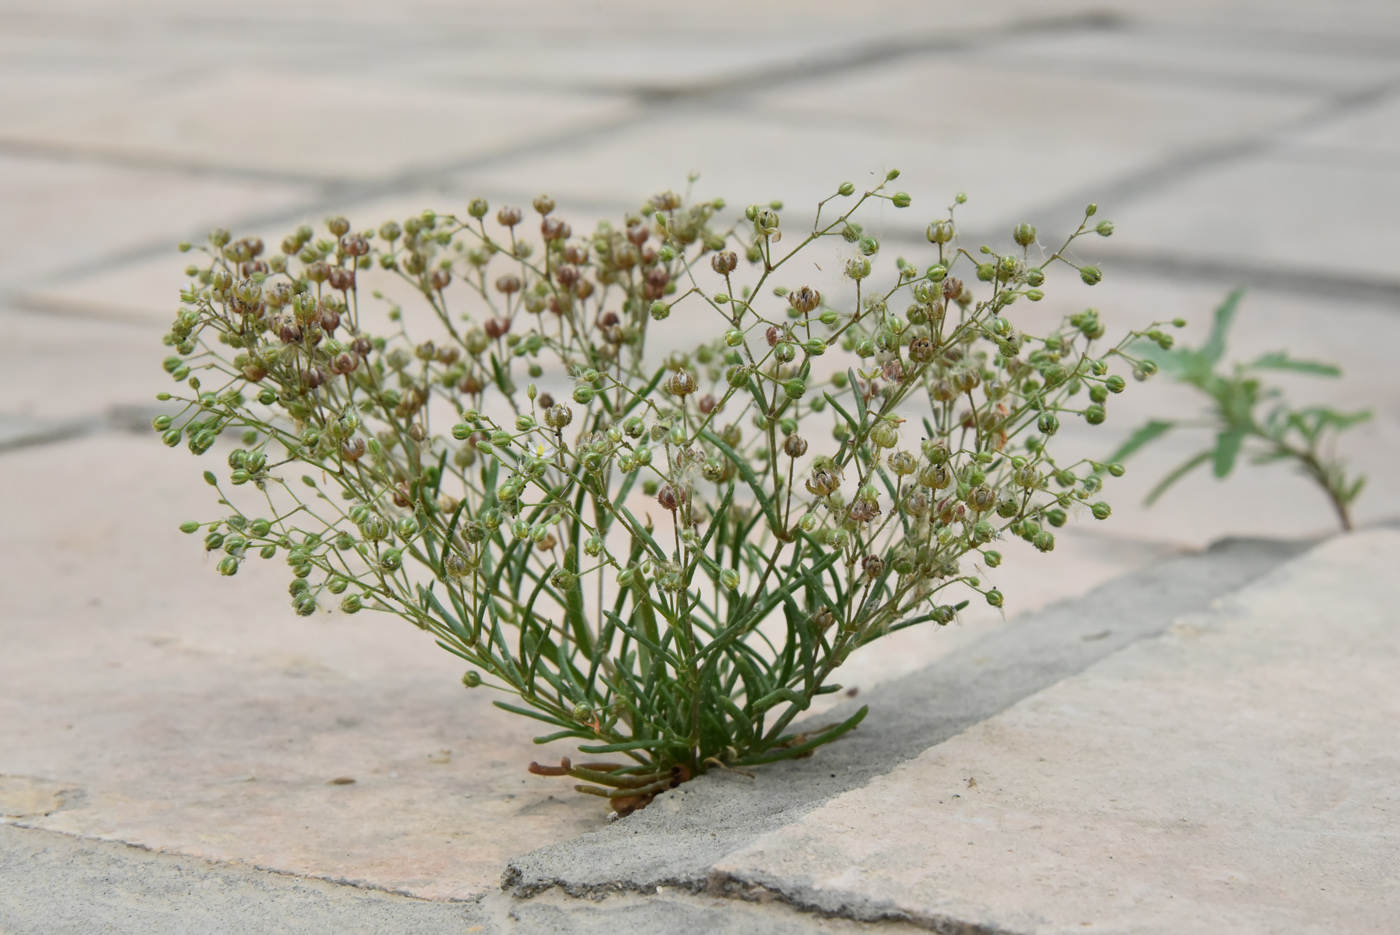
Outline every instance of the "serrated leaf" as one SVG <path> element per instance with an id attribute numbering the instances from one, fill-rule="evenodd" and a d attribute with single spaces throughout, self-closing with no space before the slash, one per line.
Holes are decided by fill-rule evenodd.
<path id="1" fill-rule="evenodd" d="M 1199 350 L 1199 354 L 1206 360 L 1213 364 L 1219 361 L 1224 355 L 1228 333 L 1245 290 L 1241 288 L 1233 291 L 1215 311 L 1212 329 L 1208 339 Z"/>
<path id="2" fill-rule="evenodd" d="M 1223 478 L 1229 475 L 1233 468 L 1247 433 L 1243 428 L 1234 428 L 1221 433 L 1217 437 L 1217 443 L 1213 453 L 1213 465 L 1214 475 L 1218 478 Z"/>
<path id="3" fill-rule="evenodd" d="M 1342 374 L 1341 368 L 1335 365 L 1319 361 L 1301 360 L 1289 357 L 1286 352 L 1276 351 L 1267 353 L 1253 361 L 1249 366 L 1256 369 L 1268 369 L 1283 370 L 1317 376 L 1338 377 Z"/>

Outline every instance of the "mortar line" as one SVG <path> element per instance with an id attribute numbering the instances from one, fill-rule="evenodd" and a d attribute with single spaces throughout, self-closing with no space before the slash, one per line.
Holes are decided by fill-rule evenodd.
<path id="1" fill-rule="evenodd" d="M 905 40 L 894 34 L 848 47 L 844 55 L 816 56 L 813 62 L 783 63 L 768 70 L 752 70 L 679 92 L 632 93 L 637 105 L 635 112 L 588 127 L 568 129 L 548 138 L 511 144 L 464 158 L 455 158 L 375 179 L 322 178 L 317 180 L 292 173 L 264 175 L 258 170 L 246 170 L 244 177 L 304 184 L 318 180 L 323 190 L 297 205 L 230 218 L 229 226 L 250 227 L 269 226 L 441 184 L 451 176 L 482 170 L 526 156 L 546 155 L 675 116 L 678 104 L 709 109 L 725 100 L 743 96 L 750 87 L 770 88 L 860 69 L 876 63 L 936 52 L 991 47 L 1012 37 L 1033 33 L 1109 27 L 1122 21 L 1116 16 L 1091 13 L 1054 17 L 1034 17 L 1000 27 L 983 27 L 952 38 L 930 29 Z M 51 274 L 46 278 L 87 277 L 168 252 L 171 243 L 163 239 L 148 241 Z M 224 170 L 213 163 L 176 160 L 183 170 L 216 176 Z M 135 157 L 122 163 L 129 167 L 142 167 Z M 0 150 L 10 143 L 0 136 Z"/>

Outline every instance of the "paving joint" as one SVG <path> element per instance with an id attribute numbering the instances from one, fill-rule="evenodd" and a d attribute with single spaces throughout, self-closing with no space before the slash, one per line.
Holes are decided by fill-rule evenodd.
<path id="1" fill-rule="evenodd" d="M 548 846 L 510 861 L 502 877 L 502 889 L 524 899 L 556 887 L 573 897 L 596 898 L 628 891 L 650 893 L 661 887 L 701 894 L 717 884 L 714 865 L 759 836 L 878 776 L 1045 688 L 1142 639 L 1160 634 L 1180 617 L 1206 609 L 1211 603 L 1310 548 L 1311 542 L 1231 538 L 1192 554 L 1116 579 L 1085 595 L 1028 615 L 908 676 L 881 685 L 856 701 L 846 702 L 821 718 L 836 721 L 848 716 L 863 702 L 872 710 L 860 728 L 806 760 L 768 764 L 753 781 L 727 774 L 710 773 L 659 797 L 649 808 L 569 842 Z"/>

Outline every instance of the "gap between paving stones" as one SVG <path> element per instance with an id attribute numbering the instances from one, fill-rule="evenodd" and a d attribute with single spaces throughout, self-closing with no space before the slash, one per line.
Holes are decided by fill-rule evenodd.
<path id="1" fill-rule="evenodd" d="M 514 897 L 527 898 L 556 887 L 574 897 L 600 898 L 622 892 L 653 893 L 659 888 L 759 900 L 788 899 L 794 907 L 841 916 L 841 907 L 807 905 L 714 872 L 714 866 L 728 854 L 849 789 L 853 789 L 1039 691 L 1144 638 L 1158 635 L 1183 615 L 1206 609 L 1212 602 L 1307 550 L 1309 542 L 1230 538 L 1207 549 L 1110 582 L 1090 594 L 1025 617 L 911 675 L 886 684 L 822 716 L 823 722 L 847 718 L 859 704 L 868 703 L 872 712 L 857 730 L 805 760 L 774 763 L 760 769 L 752 780 L 736 773 L 713 772 L 660 797 L 646 810 L 569 842 L 547 846 L 509 862 L 501 886 Z"/>
<path id="2" fill-rule="evenodd" d="M 849 920 L 813 917 L 781 903 L 763 904 L 680 893 L 650 896 L 622 895 L 604 903 L 576 901 L 557 893 L 521 902 L 499 891 L 474 900 L 446 901 L 425 900 L 344 881 L 304 877 L 263 869 L 168 854 L 118 842 L 81 838 L 54 831 L 0 822 L 0 931 L 8 935 L 84 935 L 97 931 L 114 935 L 189 935 L 206 932 L 239 935 L 294 931 L 300 935 L 450 935 L 478 932 L 544 932 L 586 935 L 684 930 L 719 935 L 788 935 L 869 933 L 869 927 Z M 879 929 L 889 935 L 919 930 L 911 925 L 890 922 Z"/>
<path id="3" fill-rule="evenodd" d="M 1113 28 L 1125 22 L 1119 14 L 1090 11 L 1056 16 L 1023 18 L 1004 25 L 968 29 L 956 38 L 930 33 L 888 36 L 878 42 L 863 42 L 843 54 L 822 57 L 810 63 L 782 63 L 771 69 L 747 72 L 677 92 L 632 92 L 640 107 L 636 112 L 583 130 L 573 129 L 542 139 L 501 147 L 495 151 L 402 172 L 376 182 L 361 183 L 346 179 L 309 178 L 295 173 L 269 173 L 197 161 L 162 159 L 10 140 L 0 136 L 0 151 L 120 164 L 129 167 L 296 182 L 320 182 L 322 190 L 316 198 L 295 208 L 258 213 L 230 220 L 228 226 L 248 228 L 286 224 L 311 215 L 348 210 L 354 204 L 431 187 L 447 176 L 509 162 L 519 156 L 548 154 L 673 114 L 677 103 L 711 105 L 741 95 L 746 87 L 772 88 L 818 76 L 827 76 L 901 58 L 941 51 L 962 51 L 985 48 L 1030 34 Z M 143 243 L 93 259 L 76 268 L 55 272 L 50 278 L 58 280 L 68 276 L 90 276 L 168 253 L 172 244 L 164 240 Z M 45 310 L 20 293 L 9 297 L 16 306 Z"/>
<path id="4" fill-rule="evenodd" d="M 512 145 L 464 160 L 417 169 L 372 183 L 320 179 L 322 191 L 313 199 L 290 210 L 281 208 L 245 216 L 230 222 L 234 227 L 255 228 L 289 223 L 319 213 L 350 210 L 355 204 L 440 186 L 444 177 L 504 163 L 523 155 L 544 155 L 674 115 L 677 102 L 708 113 L 717 102 L 742 97 L 745 87 L 773 87 L 931 52 L 983 49 L 1028 34 L 1117 28 L 1125 22 L 1119 15 L 1088 13 L 1016 22 L 1001 30 L 984 28 L 971 37 L 952 39 L 924 36 L 898 42 L 888 55 L 876 56 L 875 46 L 866 44 L 817 64 L 782 64 L 769 71 L 732 77 L 681 91 L 652 94 L 633 92 L 642 105 L 640 111 L 584 130 L 570 130 L 546 139 Z M 1074 195 L 1066 196 L 967 232 L 970 243 L 1028 217 L 1053 218 L 1077 214 L 1090 199 L 1122 207 L 1200 174 L 1276 149 L 1289 133 L 1343 120 L 1400 90 L 1400 80 L 1334 93 L 1304 116 L 1251 136 L 1190 148 Z M 1224 284 L 1279 287 L 1307 294 L 1362 301 L 1394 302 L 1400 295 L 1400 280 L 1392 276 L 1363 276 L 1299 270 L 1286 266 L 1174 255 L 1157 251 L 1121 251 L 1115 248 L 1105 261 L 1122 270 L 1171 279 L 1192 276 Z M 92 276 L 167 253 L 172 245 L 163 240 L 137 244 L 53 275 Z M 15 307 L 87 317 L 91 310 L 61 306 L 21 291 L 8 297 Z M 204 165 L 168 166 L 161 162 L 143 163 L 139 157 L 122 157 L 122 165 L 168 168 L 208 175 L 239 174 L 239 170 Z M 891 241 L 902 241 L 909 235 L 891 231 Z M 10 144 L 0 139 L 0 152 Z"/>

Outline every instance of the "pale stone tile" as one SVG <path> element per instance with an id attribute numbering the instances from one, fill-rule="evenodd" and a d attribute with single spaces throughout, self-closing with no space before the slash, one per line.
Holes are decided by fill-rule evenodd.
<path id="1" fill-rule="evenodd" d="M 174 529 L 182 519 L 214 515 L 218 510 L 189 453 L 164 450 L 154 438 L 104 437 L 0 455 L 0 476 L 12 492 L 0 533 L 0 586 L 8 603 L 0 625 L 0 775 L 38 778 L 69 791 L 64 807 L 33 823 L 47 828 L 306 875 L 355 880 L 432 897 L 468 897 L 495 888 L 506 857 L 597 827 L 605 818 L 605 803 L 573 793 L 570 783 L 527 775 L 529 760 L 556 758 L 567 750 L 531 745 L 531 723 L 493 708 L 490 695 L 463 690 L 459 662 L 406 623 L 375 614 L 296 617 L 287 605 L 285 564 L 252 560 L 236 580 L 218 576 L 196 540 Z M 328 784 L 345 775 L 355 784 Z"/>
<path id="2" fill-rule="evenodd" d="M 638 204 L 657 191 L 685 186 L 687 171 L 702 173 L 694 189 L 700 197 L 723 196 L 736 206 L 779 199 L 789 206 L 794 231 L 809 222 L 814 204 L 848 180 L 863 190 L 875 186 L 892 167 L 904 173 L 889 190 L 910 192 L 914 205 L 902 211 L 886 204 L 867 213 L 866 226 L 880 236 L 921 234 L 929 219 L 941 215 L 958 190 L 969 194 L 964 216 L 994 219 L 1016 218 L 1024 208 L 1078 192 L 1098 179 L 1129 171 L 1154 155 L 1150 147 L 1127 145 L 1106 151 L 1088 140 L 1060 139 L 1030 149 L 1005 146 L 998 140 L 940 135 L 925 128 L 737 112 L 722 115 L 700 114 L 671 117 L 629 128 L 602 140 L 467 173 L 461 182 L 515 191 L 545 188 L 586 202 Z M 639 159 L 639 153 L 665 157 Z"/>
<path id="3" fill-rule="evenodd" d="M 1348 156 L 1372 159 L 1378 169 L 1400 165 L 1400 94 L 1392 94 L 1369 106 L 1328 122 L 1323 126 L 1301 131 L 1289 137 L 1290 150 L 1295 144 L 1302 153 L 1314 152 L 1322 155 L 1343 158 Z"/>
<path id="4" fill-rule="evenodd" d="M 1203 89 L 1175 84 L 1082 76 L 1021 68 L 1015 51 L 997 47 L 977 54 L 929 56 L 805 82 L 799 86 L 755 95 L 754 107 L 761 112 L 803 117 L 809 124 L 853 131 L 840 117 L 924 134 L 936 140 L 966 140 L 1008 148 L 1027 154 L 1043 154 L 1048 147 L 1084 145 L 1108 155 L 1123 150 L 1132 156 L 1163 155 L 1213 141 L 1249 136 L 1301 115 L 1319 102 L 1315 95 L 1265 93 L 1225 89 Z"/>
<path id="5" fill-rule="evenodd" d="M 315 74 L 261 69 L 251 74 L 218 72 L 204 80 L 166 85 L 95 106 L 79 101 L 12 108 L 0 124 L 0 133 L 32 145 L 59 146 L 83 152 L 204 166 L 288 174 L 301 177 L 363 179 L 421 169 L 492 152 L 627 117 L 631 107 L 619 98 L 521 90 L 484 90 L 395 81 L 354 74 Z"/>
<path id="6" fill-rule="evenodd" d="M 0 310 L 0 413 L 35 432 L 75 420 L 103 417 L 119 406 L 134 411 L 156 406 L 155 394 L 170 387 L 169 379 L 159 367 L 169 350 L 160 344 L 162 331 L 158 323 L 132 325 L 119 322 L 84 320 L 52 315 Z"/>
<path id="7" fill-rule="evenodd" d="M 1108 259 L 1117 248 L 1139 254 L 1157 252 L 1180 258 L 1287 268 L 1294 271 L 1317 267 L 1332 276 L 1352 274 L 1370 281 L 1394 281 L 1396 268 L 1390 244 L 1394 206 L 1400 199 L 1400 175 L 1388 167 L 1277 152 L 1206 170 L 1145 197 L 1132 199 L 1122 206 L 1107 205 L 1120 229 L 1102 249 Z"/>
<path id="8" fill-rule="evenodd" d="M 1386 806 L 1400 772 L 1392 738 L 1400 704 L 1392 673 L 1400 649 L 1386 582 L 1400 554 L 1400 534 L 1377 531 L 1332 541 L 1223 601 L 1216 611 L 1178 622 L 1167 634 L 1134 645 L 936 746 L 865 787 L 842 795 L 725 859 L 719 870 L 808 902 L 839 903 L 848 911 L 902 915 L 929 925 L 1015 931 L 1306 932 L 1382 930 L 1400 909 L 1391 881 L 1397 825 Z"/>
<path id="9" fill-rule="evenodd" d="M 34 157 L 0 155 L 0 202 L 6 206 L 6 222 L 0 229 L 0 288 L 37 290 L 67 285 L 84 263 L 102 261 L 106 255 L 132 249 L 135 245 L 165 242 L 173 260 L 178 239 L 199 236 L 238 217 L 288 209 L 312 196 L 312 187 L 278 182 L 228 179 L 74 162 L 56 162 Z M 62 270 L 63 278 L 52 276 Z"/>
<path id="10" fill-rule="evenodd" d="M 1136 88 L 1140 82 L 1172 83 L 1182 87 L 1234 87 L 1287 93 L 1353 90 L 1396 78 L 1400 70 L 1393 56 L 1350 49 L 1285 34 L 1270 36 L 1236 26 L 1221 28 L 1129 24 L 1120 29 L 1013 37 L 997 48 L 994 59 L 1006 69 L 1039 79 L 1046 74 L 1071 74 L 1094 78 L 1100 87 Z M 1153 113 L 1149 109 L 1139 115 L 1138 124 L 1150 123 Z"/>

